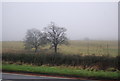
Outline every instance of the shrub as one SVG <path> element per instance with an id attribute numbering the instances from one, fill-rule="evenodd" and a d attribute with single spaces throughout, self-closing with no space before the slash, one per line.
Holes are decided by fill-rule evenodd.
<path id="1" fill-rule="evenodd" d="M 92 67 L 96 67 L 95 66 L 99 68 L 101 70 L 105 70 L 109 68 L 112 68 L 119 69 L 120 71 L 119 67 L 120 68 L 118 64 L 119 63 L 120 63 L 118 59 L 120 59 L 120 56 L 115 57 L 101 56 L 89 55 L 85 56 L 75 55 L 70 55 L 58 54 L 60 53 L 56 54 L 52 53 L 54 54 L 11 54 L 5 53 L 7 54 L 3 54 L 2 57 L 3 61 L 16 63 L 19 62 L 22 64 L 26 64 L 39 65 L 37 66 L 43 65 L 58 66 L 62 65 L 69 66 L 83 66 L 84 69 Z"/>

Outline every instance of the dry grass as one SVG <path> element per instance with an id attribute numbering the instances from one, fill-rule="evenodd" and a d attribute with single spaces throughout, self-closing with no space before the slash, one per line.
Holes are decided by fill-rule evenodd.
<path id="1" fill-rule="evenodd" d="M 67 46 L 63 45 L 58 48 L 60 48 L 59 51 L 60 52 L 67 54 L 77 54 L 88 55 L 89 53 L 89 55 L 93 54 L 98 55 L 108 55 L 108 54 L 112 56 L 117 56 L 118 54 L 118 46 L 117 41 L 89 41 L 89 44 L 88 41 L 70 41 L 70 45 Z M 108 47 L 107 49 L 107 45 L 108 43 Z"/>
<path id="2" fill-rule="evenodd" d="M 93 40 L 89 41 L 89 43 L 88 45 L 88 41 L 72 40 L 68 42 L 71 44 L 67 45 L 64 45 L 58 46 L 58 52 L 62 53 L 63 54 L 76 54 L 85 55 L 89 55 L 94 54 L 99 56 L 100 55 L 107 55 L 109 54 L 111 56 L 117 56 L 118 54 L 118 42 L 116 41 L 97 41 Z M 24 43 L 21 41 L 6 41 L 2 42 L 2 51 L 5 52 L 11 53 L 12 52 L 16 53 L 21 52 L 25 52 L 24 47 Z M 41 47 L 39 51 L 42 52 L 46 52 L 48 53 L 53 51 L 53 50 L 48 48 L 51 46 L 48 45 L 44 47 Z M 31 49 L 32 52 L 34 49 Z M 108 49 L 107 47 L 108 44 Z M 88 50 L 89 48 L 89 52 Z"/>
<path id="3" fill-rule="evenodd" d="M 0 54 L 2 54 L 2 42 L 0 40 Z"/>

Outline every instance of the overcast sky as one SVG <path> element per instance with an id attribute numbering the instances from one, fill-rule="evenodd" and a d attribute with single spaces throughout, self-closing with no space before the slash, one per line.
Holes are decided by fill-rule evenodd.
<path id="1" fill-rule="evenodd" d="M 75 3 L 71 2 L 72 3 L 64 2 L 61 3 L 49 2 L 44 3 L 40 2 L 4 2 L 2 5 L 2 10 L 3 8 L 2 15 L 3 23 L 2 21 L 3 28 L 2 35 L 3 41 L 16 41 L 23 40 L 26 32 L 27 30 L 32 28 L 36 28 L 40 30 L 43 30 L 44 27 L 48 26 L 48 23 L 49 25 L 51 21 L 55 22 L 58 26 L 65 27 L 67 30 L 67 32 L 66 32 L 69 39 L 74 40 L 81 40 L 87 37 L 87 38 L 95 40 L 100 40 L 98 39 L 105 40 L 117 40 L 118 38 L 118 7 L 117 2 L 101 2 L 103 3 L 97 2 L 99 3 L 93 2 L 79 2 Z"/>

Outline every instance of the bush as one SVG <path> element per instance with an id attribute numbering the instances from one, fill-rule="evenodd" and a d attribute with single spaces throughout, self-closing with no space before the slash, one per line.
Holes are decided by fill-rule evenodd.
<path id="1" fill-rule="evenodd" d="M 26 64 L 39 65 L 37 66 L 43 65 L 58 66 L 62 65 L 69 66 L 82 66 L 84 69 L 89 68 L 95 66 L 100 70 L 105 70 L 109 68 L 113 68 L 118 69 L 120 68 L 118 64 L 120 56 L 116 57 L 100 56 L 90 55 L 84 56 L 76 55 L 72 55 L 56 54 L 3 54 L 2 57 L 3 61 L 16 63 L 18 62 L 22 64 Z"/>

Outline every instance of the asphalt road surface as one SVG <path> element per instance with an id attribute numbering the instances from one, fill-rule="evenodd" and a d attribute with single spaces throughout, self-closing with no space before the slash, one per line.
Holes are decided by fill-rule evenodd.
<path id="1" fill-rule="evenodd" d="M 92 81 L 90 80 L 81 80 L 71 79 L 65 78 L 51 77 L 42 76 L 28 75 L 19 74 L 7 73 L 2 73 L 2 81 Z"/>

